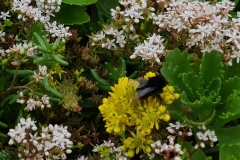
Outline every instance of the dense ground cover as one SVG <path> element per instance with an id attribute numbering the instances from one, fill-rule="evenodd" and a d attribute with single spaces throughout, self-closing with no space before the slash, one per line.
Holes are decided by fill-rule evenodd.
<path id="1" fill-rule="evenodd" d="M 0 136 L 1 145 L 0 150 L 0 159 L 71 159 L 76 160 L 96 159 L 113 160 L 142 159 L 185 160 L 210 159 L 231 160 L 240 159 L 239 149 L 240 87 L 240 17 L 238 5 L 238 0 L 234 3 L 227 0 L 205 2 L 201 1 L 175 0 L 168 1 L 150 0 L 84 0 L 79 1 L 71 0 L 6 0 L 0 2 L 0 125 L 1 129 Z"/>

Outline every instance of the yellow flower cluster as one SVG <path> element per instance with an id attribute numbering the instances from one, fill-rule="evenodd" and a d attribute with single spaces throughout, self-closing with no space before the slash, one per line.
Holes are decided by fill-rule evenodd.
<path id="1" fill-rule="evenodd" d="M 147 136 L 147 137 L 140 134 L 142 133 L 138 133 L 137 135 L 132 132 L 131 131 L 131 135 L 134 137 L 129 137 L 124 141 L 124 145 L 121 148 L 123 152 L 127 152 L 129 157 L 133 157 L 135 153 L 138 154 L 140 150 L 144 149 L 143 150 L 147 153 L 150 153 L 151 151 L 150 143 L 151 144 L 154 142 L 151 140 L 151 136 Z"/>
<path id="2" fill-rule="evenodd" d="M 136 136 L 132 131 L 131 134 L 134 137 L 129 137 L 124 140 L 124 144 L 121 149 L 125 152 L 127 152 L 130 157 L 134 155 L 134 153 L 138 153 L 141 148 L 146 152 L 150 152 L 151 134 L 153 128 L 159 129 L 160 120 L 169 121 L 170 117 L 167 111 L 167 109 L 162 103 L 163 100 L 164 104 L 170 104 L 173 100 L 178 98 L 180 96 L 175 93 L 173 87 L 169 86 L 164 87 L 163 91 L 160 95 L 162 100 L 160 102 L 160 99 L 152 96 L 150 96 L 146 99 L 142 101 L 135 99 L 136 89 L 139 84 L 138 82 L 127 78 L 128 77 L 123 77 L 118 80 L 118 84 L 115 84 L 112 88 L 112 92 L 109 92 L 109 97 L 103 99 L 103 104 L 99 108 L 100 112 L 102 113 L 103 117 L 106 122 L 105 128 L 108 133 L 113 133 L 117 135 L 123 134 L 127 131 L 132 130 L 138 134 Z M 145 78 L 156 76 L 155 73 L 150 72 L 145 75 L 144 79 Z"/>
<path id="3" fill-rule="evenodd" d="M 174 100 L 179 98 L 181 96 L 177 93 L 174 93 L 174 88 L 171 86 L 168 85 L 163 88 L 163 92 L 161 94 L 160 92 L 161 100 L 162 100 L 164 104 L 169 104 L 173 103 Z"/>
<path id="4" fill-rule="evenodd" d="M 135 124 L 136 118 L 138 117 L 136 112 L 135 111 L 136 107 L 140 104 L 139 103 L 134 97 L 135 97 L 135 93 L 136 87 L 134 87 L 128 84 L 132 84 L 137 86 L 137 82 L 130 80 L 126 77 L 124 77 L 119 79 L 118 84 L 115 84 L 112 88 L 113 92 L 109 92 L 110 96 L 108 98 L 104 98 L 103 100 L 103 104 L 99 107 L 100 112 L 101 112 L 106 123 L 107 132 L 111 133 L 120 134 L 120 133 L 125 131 L 125 127 L 128 126 L 134 126 Z"/>

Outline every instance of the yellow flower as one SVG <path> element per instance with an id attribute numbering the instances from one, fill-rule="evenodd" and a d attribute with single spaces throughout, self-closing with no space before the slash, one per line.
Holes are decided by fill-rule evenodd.
<path id="1" fill-rule="evenodd" d="M 172 104 L 174 100 L 179 98 L 180 96 L 179 94 L 175 93 L 174 92 L 174 88 L 171 86 L 168 85 L 163 88 L 163 92 L 161 93 L 160 94 L 162 100 L 164 104 Z"/>
<path id="2" fill-rule="evenodd" d="M 149 72 L 144 75 L 144 79 L 147 79 L 151 77 L 155 77 L 156 75 L 156 74 L 152 72 Z"/>
<path id="3" fill-rule="evenodd" d="M 142 120 L 147 119 L 149 122 L 149 127 L 153 128 L 154 125 L 157 128 L 155 129 L 159 129 L 159 122 L 161 119 L 164 120 L 169 120 L 168 117 L 170 118 L 169 114 L 165 111 L 167 110 L 165 106 L 161 104 L 157 98 L 148 98 L 148 100 L 144 102 L 143 106 L 145 110 L 142 113 L 143 117 Z"/>
<path id="4" fill-rule="evenodd" d="M 135 153 L 137 154 L 143 149 L 145 152 L 150 153 L 151 151 L 150 145 L 153 141 L 149 138 L 151 138 L 151 136 L 146 137 L 145 135 L 145 137 L 139 132 L 137 135 L 132 132 L 131 131 L 131 135 L 134 137 L 128 137 L 128 138 L 124 140 L 124 143 L 122 147 L 121 145 L 121 150 L 122 148 L 123 152 L 127 152 L 129 157 L 133 157 Z"/>
<path id="5" fill-rule="evenodd" d="M 127 77 L 123 77 L 118 80 L 118 84 L 116 84 L 112 87 L 112 92 L 109 92 L 109 97 L 103 99 L 103 103 L 99 108 L 100 112 L 101 112 L 106 123 L 105 127 L 107 128 L 107 132 L 110 133 L 118 134 L 125 131 L 125 126 L 134 126 L 137 118 L 138 117 L 135 111 L 137 105 L 138 107 L 139 103 L 135 98 L 136 87 L 128 85 L 130 84 L 128 83 L 132 83 L 136 86 L 137 86 L 131 79 L 130 81 Z"/>

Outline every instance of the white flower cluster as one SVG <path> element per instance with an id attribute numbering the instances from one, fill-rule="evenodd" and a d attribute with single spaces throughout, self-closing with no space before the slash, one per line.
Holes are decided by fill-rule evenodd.
<path id="1" fill-rule="evenodd" d="M 110 139 L 107 143 L 104 139 L 104 143 L 99 146 L 97 145 L 93 147 L 95 148 L 91 151 L 96 152 L 97 152 L 101 154 L 101 158 L 102 157 L 104 156 L 100 153 L 103 152 L 106 150 L 108 150 L 108 151 L 111 155 L 115 155 L 112 157 L 117 157 L 114 159 L 119 160 L 127 160 L 127 156 L 122 155 L 122 151 L 120 147 L 114 147 L 114 143 L 113 142 L 112 144 Z"/>
<path id="2" fill-rule="evenodd" d="M 138 44 L 138 46 L 134 48 L 135 52 L 130 56 L 131 59 L 136 58 L 138 56 L 142 57 L 142 60 L 146 60 L 147 61 L 160 63 L 160 57 L 164 56 L 165 52 L 166 54 L 165 48 L 163 44 L 163 40 L 160 35 L 156 35 L 155 33 L 146 40 L 144 40 L 144 43 Z"/>
<path id="3" fill-rule="evenodd" d="M 68 32 L 69 28 L 70 27 L 64 27 L 64 25 L 62 24 L 57 25 L 55 20 L 53 23 L 51 23 L 49 22 L 50 18 L 50 16 L 54 16 L 53 12 L 59 12 L 62 0 L 35 0 L 36 4 L 36 7 L 32 6 L 32 0 L 14 0 L 13 3 L 12 10 L 18 12 L 19 12 L 18 19 L 22 19 L 24 21 L 33 20 L 37 22 L 38 21 L 39 21 L 45 24 L 45 28 L 49 33 L 52 37 L 60 37 L 64 42 L 64 38 L 66 38 L 72 35 L 72 34 Z"/>
<path id="4" fill-rule="evenodd" d="M 159 140 L 155 142 L 156 143 L 151 144 L 151 146 L 154 151 L 155 152 L 151 155 L 152 154 L 148 154 L 150 155 L 148 156 L 153 158 L 155 154 L 160 155 L 162 157 L 164 157 L 164 160 L 170 159 L 169 155 L 170 156 L 174 156 L 173 155 L 175 156 L 171 159 L 177 160 L 181 160 L 180 156 L 183 155 L 183 151 L 181 150 L 181 146 L 178 144 L 171 144 L 163 143 Z"/>
<path id="5" fill-rule="evenodd" d="M 68 154 L 72 152 L 70 148 L 71 148 L 73 144 L 74 143 L 68 139 L 72 136 L 71 135 L 67 130 L 67 126 L 63 127 L 62 125 L 50 125 L 46 127 L 42 127 L 41 136 L 38 136 L 37 128 L 36 124 L 35 126 L 36 121 L 32 121 L 31 118 L 26 119 L 22 118 L 21 117 L 20 122 L 16 127 L 15 125 L 15 129 L 10 129 L 8 133 L 8 134 L 11 138 L 9 141 L 9 145 L 13 145 L 14 144 L 19 146 L 19 152 L 20 150 L 19 158 L 24 160 L 25 159 L 30 159 L 28 158 L 33 157 L 36 159 L 43 160 L 44 158 L 55 159 L 67 159 L 65 152 L 66 153 Z"/>
<path id="6" fill-rule="evenodd" d="M 124 17 L 125 22 L 130 22 L 131 26 L 132 25 L 135 23 L 139 23 L 140 19 L 144 19 L 143 14 L 143 13 L 147 11 L 147 1 L 145 0 L 120 0 L 119 3 L 125 8 L 123 9 L 125 10 L 121 11 L 120 7 L 116 7 L 116 10 L 112 9 L 111 10 L 112 19 L 117 20 Z"/>
<path id="7" fill-rule="evenodd" d="M 135 58 L 139 56 L 144 60 L 152 62 L 160 62 L 161 57 L 164 56 L 168 48 L 171 49 L 180 45 L 185 49 L 198 54 L 203 54 L 212 50 L 216 50 L 224 56 L 224 60 L 231 66 L 233 59 L 237 59 L 237 64 L 240 60 L 240 13 L 237 13 L 237 18 L 232 18 L 230 14 L 234 7 L 234 3 L 228 0 L 224 0 L 213 5 L 208 2 L 181 0 L 158 0 L 155 2 L 150 3 L 145 0 L 120 0 L 123 10 L 119 6 L 115 9 L 111 9 L 111 16 L 116 21 L 109 26 L 105 26 L 104 30 L 91 37 L 93 46 L 97 46 L 115 51 L 125 51 L 130 55 L 134 47 L 135 51 L 130 58 Z M 149 18 L 152 20 L 153 24 L 151 27 L 153 31 L 157 31 L 160 33 L 167 33 L 167 38 L 169 43 L 166 43 L 166 50 L 164 47 L 162 38 L 157 44 L 152 45 L 146 35 L 144 27 L 148 28 L 145 23 L 150 23 Z M 131 37 L 141 37 L 136 41 L 132 40 Z M 143 19 L 144 23 L 138 23 Z M 149 35 L 153 35 L 153 33 L 146 33 Z M 122 33 L 119 36 L 115 33 Z M 171 45 L 170 42 L 174 42 L 174 45 Z M 145 48 L 149 46 L 149 50 Z"/>
<path id="8" fill-rule="evenodd" d="M 53 12 L 57 12 L 60 10 L 61 0 L 35 0 L 37 6 L 35 7 L 31 6 L 32 0 L 14 0 L 13 3 L 12 9 L 13 11 L 17 11 L 19 12 L 18 19 L 22 19 L 24 21 L 28 20 L 29 18 L 34 20 L 35 21 L 47 22 L 50 20 L 50 16 L 54 15 L 53 14 Z"/>
<path id="9" fill-rule="evenodd" d="M 93 42 L 90 44 L 93 46 L 101 46 L 101 48 L 113 49 L 121 49 L 125 47 L 126 41 L 126 37 L 127 31 L 122 29 L 119 29 L 119 30 L 114 27 L 110 26 L 104 26 L 104 29 L 98 33 L 92 36 L 91 38 Z M 128 38 L 133 41 L 139 36 L 133 36 L 133 34 L 130 34 Z"/>
<path id="10" fill-rule="evenodd" d="M 36 82 L 40 81 L 39 80 L 44 78 L 44 76 L 47 76 L 47 67 L 45 65 L 43 66 L 40 65 L 39 68 L 39 70 L 37 74 L 35 70 L 34 73 L 34 75 L 33 76 Z"/>
<path id="11" fill-rule="evenodd" d="M 25 55 L 30 56 L 34 55 L 37 48 L 37 46 L 33 46 L 31 42 L 27 42 L 25 41 L 24 43 L 14 44 L 12 48 L 7 49 L 6 52 L 7 54 L 8 52 L 9 56 L 14 56 L 19 54 L 22 55 L 27 54 Z"/>
<path id="12" fill-rule="evenodd" d="M 215 132 L 208 129 L 207 131 L 206 126 L 202 125 L 203 126 L 198 126 L 199 131 L 198 131 L 196 135 L 199 141 L 195 146 L 195 149 L 200 148 L 198 147 L 205 148 L 205 144 L 208 144 L 209 143 L 212 148 L 214 146 L 214 142 L 217 142 L 218 140 L 216 134 L 215 136 Z"/>
<path id="13" fill-rule="evenodd" d="M 57 23 L 55 20 L 53 23 L 47 22 L 45 25 L 45 29 L 50 33 L 51 37 L 58 37 L 62 38 L 63 43 L 65 41 L 64 38 L 69 37 L 72 35 L 69 31 L 68 33 L 69 27 L 64 27 L 64 25 L 62 24 L 57 24 Z"/>
<path id="14" fill-rule="evenodd" d="M 153 8 L 147 6 L 147 1 L 145 0 L 120 0 L 119 2 L 124 8 L 125 9 L 121 11 L 120 7 L 116 7 L 116 9 L 111 9 L 111 13 L 112 17 L 116 22 L 116 24 L 108 26 L 109 25 L 105 25 L 103 30 L 99 32 L 91 37 L 90 37 L 92 41 L 91 45 L 94 46 L 98 46 L 102 48 L 105 48 L 115 50 L 123 50 L 126 44 L 127 43 L 131 42 L 136 43 L 134 42 L 139 36 L 136 32 L 134 25 L 139 23 L 141 21 L 140 20 L 144 19 L 143 15 L 148 13 L 150 11 L 148 10 L 153 10 Z M 154 55 L 149 55 L 151 54 L 150 52 L 148 57 L 154 57 Z M 118 24 L 118 27 L 114 26 Z"/>
<path id="15" fill-rule="evenodd" d="M 176 121 L 174 125 L 174 123 L 169 123 L 169 127 L 166 128 L 170 134 L 171 135 L 167 136 L 167 140 L 164 142 L 160 140 L 156 141 L 155 143 L 151 144 L 151 146 L 154 151 L 152 154 L 148 154 L 149 158 L 152 159 L 156 156 L 154 155 L 158 155 L 164 158 L 164 160 L 170 159 L 170 157 L 174 156 L 174 158 L 172 159 L 179 160 L 180 160 L 181 155 L 183 155 L 183 151 L 181 149 L 181 145 L 177 143 L 174 142 L 176 142 L 178 137 L 183 137 L 180 139 L 184 139 L 186 137 L 192 136 L 193 134 L 190 126 L 179 123 L 181 122 Z"/>
<path id="16" fill-rule="evenodd" d="M 46 106 L 46 108 L 50 108 L 51 106 L 50 102 L 49 101 L 50 97 L 49 97 L 46 95 L 42 96 L 40 100 L 35 100 L 32 98 L 31 97 L 27 100 L 25 100 L 25 98 L 22 92 L 20 92 L 20 99 L 17 99 L 17 103 L 24 104 L 26 103 L 27 105 L 25 109 L 25 110 L 30 111 L 31 111 L 37 108 L 41 108 L 42 111 Z"/>
<path id="17" fill-rule="evenodd" d="M 60 11 L 60 7 L 62 0 L 35 0 L 36 2 L 37 7 L 42 11 L 45 11 L 43 12 L 50 15 L 54 12 L 58 12 Z"/>
<path id="18" fill-rule="evenodd" d="M 0 42 L 5 42 L 6 41 L 5 38 L 6 33 L 4 31 L 0 30 Z M 6 51 L 0 47 L 0 55 L 2 58 L 6 57 Z"/>
<path id="19" fill-rule="evenodd" d="M 169 123 L 169 127 L 166 128 L 171 135 L 170 135 L 167 137 L 170 143 L 170 144 L 174 144 L 174 140 L 175 141 L 177 137 L 186 137 L 184 136 L 188 137 L 193 135 L 191 128 L 191 126 L 186 125 L 179 123 L 181 122 L 176 121 L 175 124 L 171 123 Z"/>
<path id="20" fill-rule="evenodd" d="M 5 42 L 6 41 L 5 38 L 6 33 L 1 30 L 0 33 L 0 38 L 1 42 Z"/>
<path id="21" fill-rule="evenodd" d="M 78 160 L 88 160 L 88 157 L 82 156 L 78 158 L 76 159 Z"/>
<path id="22" fill-rule="evenodd" d="M 165 6 L 167 11 L 162 12 L 158 13 L 151 13 L 149 16 L 158 27 L 160 31 L 166 30 L 173 34 L 175 40 L 181 40 L 187 48 L 198 47 L 202 53 L 208 52 L 214 49 L 223 54 L 229 56 L 225 56 L 227 62 L 232 66 L 232 59 L 237 58 L 237 62 L 239 62 L 240 54 L 240 31 L 239 27 L 240 23 L 240 15 L 238 12 L 238 18 L 231 18 L 229 11 L 233 10 L 235 4 L 227 0 L 224 0 L 213 5 L 209 4 L 209 2 L 194 1 L 184 0 L 173 0 Z"/>

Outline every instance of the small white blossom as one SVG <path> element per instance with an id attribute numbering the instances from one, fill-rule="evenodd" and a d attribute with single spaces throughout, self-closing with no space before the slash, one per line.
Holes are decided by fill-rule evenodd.
<path id="1" fill-rule="evenodd" d="M 1 12 L 0 19 L 6 20 L 9 16 L 10 18 L 9 12 L 10 11 L 6 12 Z"/>

